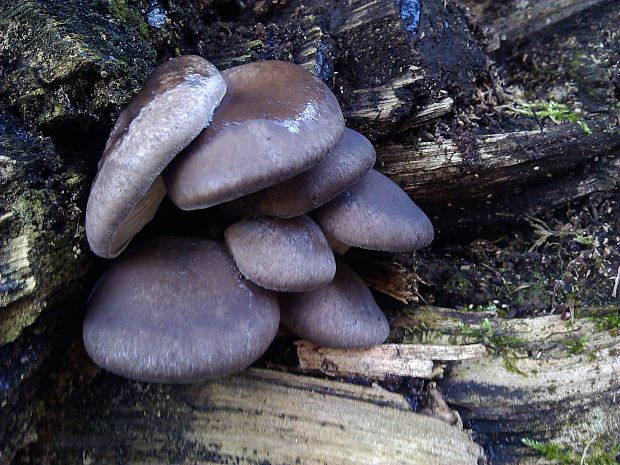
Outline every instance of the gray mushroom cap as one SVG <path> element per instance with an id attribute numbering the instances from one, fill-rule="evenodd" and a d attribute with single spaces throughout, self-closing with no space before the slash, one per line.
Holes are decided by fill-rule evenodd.
<path id="1" fill-rule="evenodd" d="M 285 294 L 280 296 L 280 302 L 282 313 L 282 320 L 294 333 L 318 346 L 336 348 L 363 348 L 380 344 L 385 341 L 389 334 L 389 323 L 363 281 L 346 265 L 339 260 L 334 280 L 327 286 L 310 292 Z"/>
<path id="2" fill-rule="evenodd" d="M 154 215 L 166 192 L 159 174 L 172 158 L 190 143 L 210 121 L 215 108 L 223 97 L 226 90 L 226 84 L 217 69 L 209 62 L 199 56 L 180 56 L 164 63 L 153 71 L 136 97 L 121 113 L 111 133 L 99 165 L 99 169 L 91 189 L 86 212 L 86 233 L 91 248 L 95 254 L 105 258 L 113 258 L 119 255 L 133 237 Z"/>
<path id="3" fill-rule="evenodd" d="M 393 252 L 403 252 L 417 250 L 430 244 L 434 237 L 434 229 L 429 219 L 399 186 L 378 171 L 371 170 L 362 180 L 333 200 L 316 211 L 313 216 L 326 235 L 348 245 L 365 249 Z"/>
<path id="4" fill-rule="evenodd" d="M 210 207 L 248 194 L 278 183 L 310 168 L 326 155 L 341 139 L 344 129 L 344 119 L 336 98 L 322 81 L 298 65 L 277 61 L 262 61 L 239 66 L 222 72 L 229 89 L 211 123 L 187 149 L 174 160 L 164 173 L 164 180 L 171 199 L 179 208 L 190 210 Z"/>
<path id="5" fill-rule="evenodd" d="M 228 227 L 224 233 L 227 245 L 236 263 L 243 275 L 258 285 L 267 289 L 278 291 L 297 292 L 306 291 L 327 285 L 333 278 L 336 271 L 336 266 L 333 254 L 319 226 L 306 215 L 289 219 L 265 218 L 247 219 Z"/>
<path id="6" fill-rule="evenodd" d="M 247 210 L 259 215 L 287 218 L 301 215 L 317 208 L 333 199 L 361 179 L 374 165 L 376 158 L 375 150 L 367 138 L 353 130 L 346 128 L 343 137 L 337 146 L 324 158 L 318 163 L 307 171 L 287 180 L 238 200 Z"/>
<path id="7" fill-rule="evenodd" d="M 89 355 L 97 365 L 116 374 L 135 380 L 155 382 L 180 383 L 199 381 L 225 375 L 242 370 L 253 362 L 266 350 L 276 334 L 279 322 L 279 310 L 276 296 L 241 277 L 223 242 L 183 237 L 162 237 L 149 239 L 136 244 L 114 263 L 101 279 L 91 297 L 83 329 L 84 344 Z"/>

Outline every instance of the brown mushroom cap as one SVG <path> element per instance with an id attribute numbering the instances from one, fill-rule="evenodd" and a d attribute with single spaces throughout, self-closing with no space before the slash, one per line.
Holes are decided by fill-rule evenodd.
<path id="1" fill-rule="evenodd" d="M 344 129 L 344 119 L 336 99 L 324 83 L 300 66 L 280 61 L 262 61 L 239 66 L 223 72 L 228 90 L 211 123 L 185 151 L 177 157 L 164 172 L 164 180 L 171 199 L 179 207 L 186 210 L 205 208 L 234 199 L 278 183 L 310 168 L 326 155 L 341 139 Z"/>
<path id="2" fill-rule="evenodd" d="M 324 158 L 318 163 L 307 171 L 287 180 L 237 200 L 244 205 L 246 209 L 258 215 L 288 218 L 301 215 L 317 208 L 333 199 L 362 178 L 374 165 L 376 158 L 375 150 L 367 138 L 353 130 L 346 128 L 343 137 L 338 145 Z"/>
<path id="3" fill-rule="evenodd" d="M 278 291 L 297 292 L 306 291 L 327 285 L 333 278 L 336 271 L 336 266 L 333 254 L 319 226 L 306 215 L 289 219 L 265 218 L 248 219 L 232 225 L 224 233 L 226 241 L 236 263 L 243 275 L 258 285 L 267 289 Z"/>
<path id="4" fill-rule="evenodd" d="M 362 348 L 380 344 L 389 336 L 389 323 L 364 283 L 348 266 L 339 261 L 334 280 L 327 286 L 310 292 L 285 294 L 280 296 L 282 320 L 294 333 L 318 346 L 336 348 Z"/>
<path id="5" fill-rule="evenodd" d="M 362 180 L 333 200 L 316 211 L 313 216 L 326 235 L 351 246 L 367 249 L 394 252 L 404 252 L 420 249 L 430 244 L 434 236 L 433 226 L 428 218 L 400 187 L 378 171 L 371 170 Z"/>
<path id="6" fill-rule="evenodd" d="M 83 336 L 85 347 L 92 360 L 102 368 L 131 379 L 143 381 L 181 383 L 198 381 L 226 375 L 244 369 L 259 357 L 268 347 L 277 332 L 279 320 L 279 310 L 276 296 L 241 277 L 223 242 L 183 237 L 150 238 L 137 244 L 116 261 L 101 279 L 93 293 L 84 323 Z"/>
<path id="7" fill-rule="evenodd" d="M 105 258 L 113 258 L 119 255 L 133 237 L 153 216 L 165 194 L 164 184 L 159 176 L 163 169 L 177 153 L 187 146 L 210 121 L 215 108 L 223 97 L 226 90 L 226 84 L 217 69 L 209 62 L 199 56 L 180 56 L 166 62 L 154 70 L 146 81 L 143 88 L 130 104 L 122 111 L 111 133 L 99 166 L 99 170 L 92 186 L 86 212 L 86 232 L 89 243 L 94 253 Z"/>

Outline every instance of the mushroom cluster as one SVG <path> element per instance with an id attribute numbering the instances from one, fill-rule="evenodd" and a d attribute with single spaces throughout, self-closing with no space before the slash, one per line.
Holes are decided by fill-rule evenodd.
<path id="1" fill-rule="evenodd" d="M 276 61 L 255 62 L 220 72 L 209 62 L 199 56 L 180 56 L 161 65 L 150 75 L 141 91 L 118 118 L 107 143 L 90 193 L 86 213 L 86 234 L 93 253 L 105 258 L 119 257 L 104 274 L 91 294 L 83 330 L 84 346 L 95 363 L 112 372 L 136 380 L 160 382 L 193 382 L 229 374 L 247 367 L 261 356 L 275 337 L 280 320 L 297 335 L 323 347 L 362 348 L 383 343 L 389 332 L 388 322 L 362 280 L 334 254 L 351 246 L 380 251 L 413 251 L 431 243 L 434 232 L 429 219 L 397 185 L 374 169 L 375 151 L 366 137 L 346 127 L 337 99 L 321 80 L 297 65 Z M 183 211 L 217 207 L 230 221 L 222 241 L 191 237 L 150 237 L 127 247 L 135 235 L 152 219 L 166 194 Z"/>

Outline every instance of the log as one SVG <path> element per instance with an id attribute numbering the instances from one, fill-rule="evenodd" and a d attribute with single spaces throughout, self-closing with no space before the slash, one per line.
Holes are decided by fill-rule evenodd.
<path id="1" fill-rule="evenodd" d="M 560 315 L 505 320 L 492 313 L 479 313 L 423 306 L 409 315 L 401 315 L 392 321 L 393 332 L 390 339 L 397 342 L 405 336 L 410 340 L 430 340 L 433 344 L 450 343 L 462 344 L 484 343 L 493 355 L 452 363 L 443 379 L 438 382 L 449 404 L 460 412 L 465 425 L 474 426 L 481 442 L 497 458 L 493 463 L 510 464 L 542 463 L 520 440 L 527 438 L 544 442 L 551 441 L 568 449 L 575 449 L 593 439 L 606 439 L 608 445 L 620 441 L 620 413 L 616 404 L 620 391 L 620 341 L 616 328 L 605 329 L 604 318 L 618 312 L 614 306 L 588 312 L 571 322 L 562 320 Z"/>
<path id="2" fill-rule="evenodd" d="M 32 324 L 44 309 L 53 307 L 67 297 L 88 273 L 90 262 L 83 239 L 83 228 L 80 217 L 81 211 L 76 204 L 82 202 L 86 189 L 86 181 L 80 165 L 63 161 L 57 153 L 51 140 L 25 131 L 19 127 L 6 115 L 0 114 L 0 214 L 0 290 L 0 346 L 15 340 L 24 328 Z"/>
<path id="3" fill-rule="evenodd" d="M 190 461 L 194 463 L 249 463 L 357 464 L 362 463 L 476 465 L 484 459 L 482 449 L 461 429 L 429 416 L 413 413 L 404 397 L 379 388 L 359 386 L 251 368 L 243 374 L 203 384 L 179 386 L 133 383 L 107 375 L 99 375 L 90 386 L 77 392 L 62 407 L 59 426 L 50 427 L 30 456 L 35 463 L 89 463 L 164 464 Z"/>
<path id="4" fill-rule="evenodd" d="M 503 45 L 512 45 L 526 39 L 543 30 L 552 28 L 560 22 L 593 8 L 612 4 L 610 0 L 541 0 L 533 2 L 523 2 L 516 0 L 505 1 L 500 3 L 491 1 L 464 0 L 465 4 L 471 8 L 479 24 L 489 36 L 493 37 L 487 50 L 494 51 L 498 49 Z"/>
<path id="5" fill-rule="evenodd" d="M 308 373 L 320 373 L 333 377 L 352 377 L 382 380 L 387 376 L 410 377 L 429 379 L 442 378 L 444 371 L 444 366 L 442 362 L 462 360 L 481 357 L 485 354 L 486 350 L 482 344 L 475 344 L 458 346 L 450 345 L 398 344 L 385 344 L 367 349 L 351 350 L 334 349 L 317 347 L 306 341 L 300 341 L 296 343 L 300 371 Z"/>
<path id="6" fill-rule="evenodd" d="M 378 156 L 381 170 L 401 185 L 414 199 L 426 204 L 441 204 L 444 208 L 454 199 L 466 197 L 471 198 L 486 196 L 508 186 L 520 185 L 563 174 L 572 168 L 594 157 L 603 157 L 616 154 L 620 148 L 620 140 L 611 119 L 601 118 L 590 123 L 592 132 L 587 134 L 577 123 L 558 124 L 531 130 L 477 136 L 467 143 L 457 140 L 447 140 L 440 142 L 421 142 L 410 145 L 397 144 L 381 147 Z"/>

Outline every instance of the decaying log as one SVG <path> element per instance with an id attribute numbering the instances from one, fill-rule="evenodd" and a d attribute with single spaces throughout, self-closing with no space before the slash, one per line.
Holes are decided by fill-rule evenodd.
<path id="1" fill-rule="evenodd" d="M 413 413 L 403 397 L 375 387 L 365 387 L 255 369 L 221 380 L 187 387 L 132 383 L 107 375 L 100 375 L 93 383 L 63 406 L 58 428 L 52 427 L 30 456 L 35 463 L 90 463 L 161 464 L 185 462 L 254 464 L 258 463 L 347 464 L 373 463 L 392 464 L 404 463 L 413 464 L 477 465 L 483 461 L 482 449 L 457 427 L 431 417 Z"/>
<path id="2" fill-rule="evenodd" d="M 588 134 L 577 124 L 567 123 L 518 132 L 477 136 L 468 141 L 448 140 L 441 142 L 421 142 L 411 145 L 393 145 L 380 148 L 378 156 L 381 170 L 397 182 L 414 198 L 425 204 L 441 204 L 445 207 L 452 200 L 465 197 L 474 198 L 491 194 L 500 186 L 521 184 L 568 171 L 573 167 L 594 157 L 617 153 L 620 149 L 620 139 L 611 120 L 604 118 L 591 123 L 592 132 Z"/>
<path id="3" fill-rule="evenodd" d="M 521 443 L 523 437 L 543 441 L 553 441 L 568 447 L 581 447 L 594 438 L 606 438 L 612 442 L 620 440 L 620 411 L 617 407 L 617 400 L 620 395 L 620 339 L 615 329 L 605 330 L 598 323 L 610 312 L 618 312 L 615 308 L 605 309 L 571 321 L 563 321 L 559 315 L 520 319 L 501 319 L 490 313 L 477 313 L 428 307 L 423 307 L 407 315 L 403 315 L 392 322 L 394 330 L 391 338 L 398 340 L 405 336 L 414 341 L 422 338 L 435 344 L 483 342 L 495 355 L 452 363 L 444 379 L 438 382 L 451 406 L 459 411 L 466 425 L 475 425 L 478 437 L 488 450 L 492 450 L 502 464 L 539 463 Z"/>
<path id="4" fill-rule="evenodd" d="M 80 219 L 81 211 L 76 204 L 81 203 L 86 189 L 84 175 L 79 164 L 64 162 L 56 152 L 50 140 L 33 134 L 29 134 L 19 127 L 15 127 L 9 119 L 0 115 L 0 242 L 0 346 L 15 340 L 22 330 L 33 322 L 45 308 L 52 307 L 66 297 L 79 280 L 84 278 L 89 269 L 89 258 L 81 252 L 84 247 Z"/>
<path id="5" fill-rule="evenodd" d="M 444 371 L 444 366 L 442 362 L 462 360 L 481 357 L 487 352 L 482 344 L 460 345 L 391 344 L 385 344 L 367 349 L 351 350 L 334 349 L 317 347 L 306 341 L 300 341 L 296 343 L 299 366 L 302 372 L 319 373 L 336 377 L 355 377 L 381 380 L 388 376 L 412 377 L 428 379 L 442 378 Z"/>
<path id="6" fill-rule="evenodd" d="M 477 19 L 480 26 L 484 28 L 489 35 L 494 37 L 487 51 L 493 51 L 500 47 L 503 42 L 510 43 L 515 43 L 545 29 L 551 28 L 560 22 L 591 8 L 613 3 L 609 0 L 547 0 L 525 1 L 513 0 L 498 2 L 491 0 L 482 1 L 474 0 L 464 0 L 465 4 L 471 8 Z"/>
<path id="7" fill-rule="evenodd" d="M 439 0 L 420 1 L 418 15 L 396 2 L 379 0 L 325 1 L 308 1 L 292 0 L 273 7 L 258 15 L 263 24 L 256 28 L 256 18 L 251 18 L 246 30 L 232 33 L 236 40 L 228 40 L 229 45 L 212 49 L 214 62 L 224 68 L 258 59 L 292 59 L 318 75 L 330 85 L 341 103 L 348 124 L 375 140 L 415 126 L 445 114 L 451 107 L 455 99 L 465 99 L 476 92 L 474 82 L 487 76 L 486 58 L 468 22 L 463 8 L 456 3 Z M 448 57 L 442 53 L 448 46 L 452 52 Z"/>

